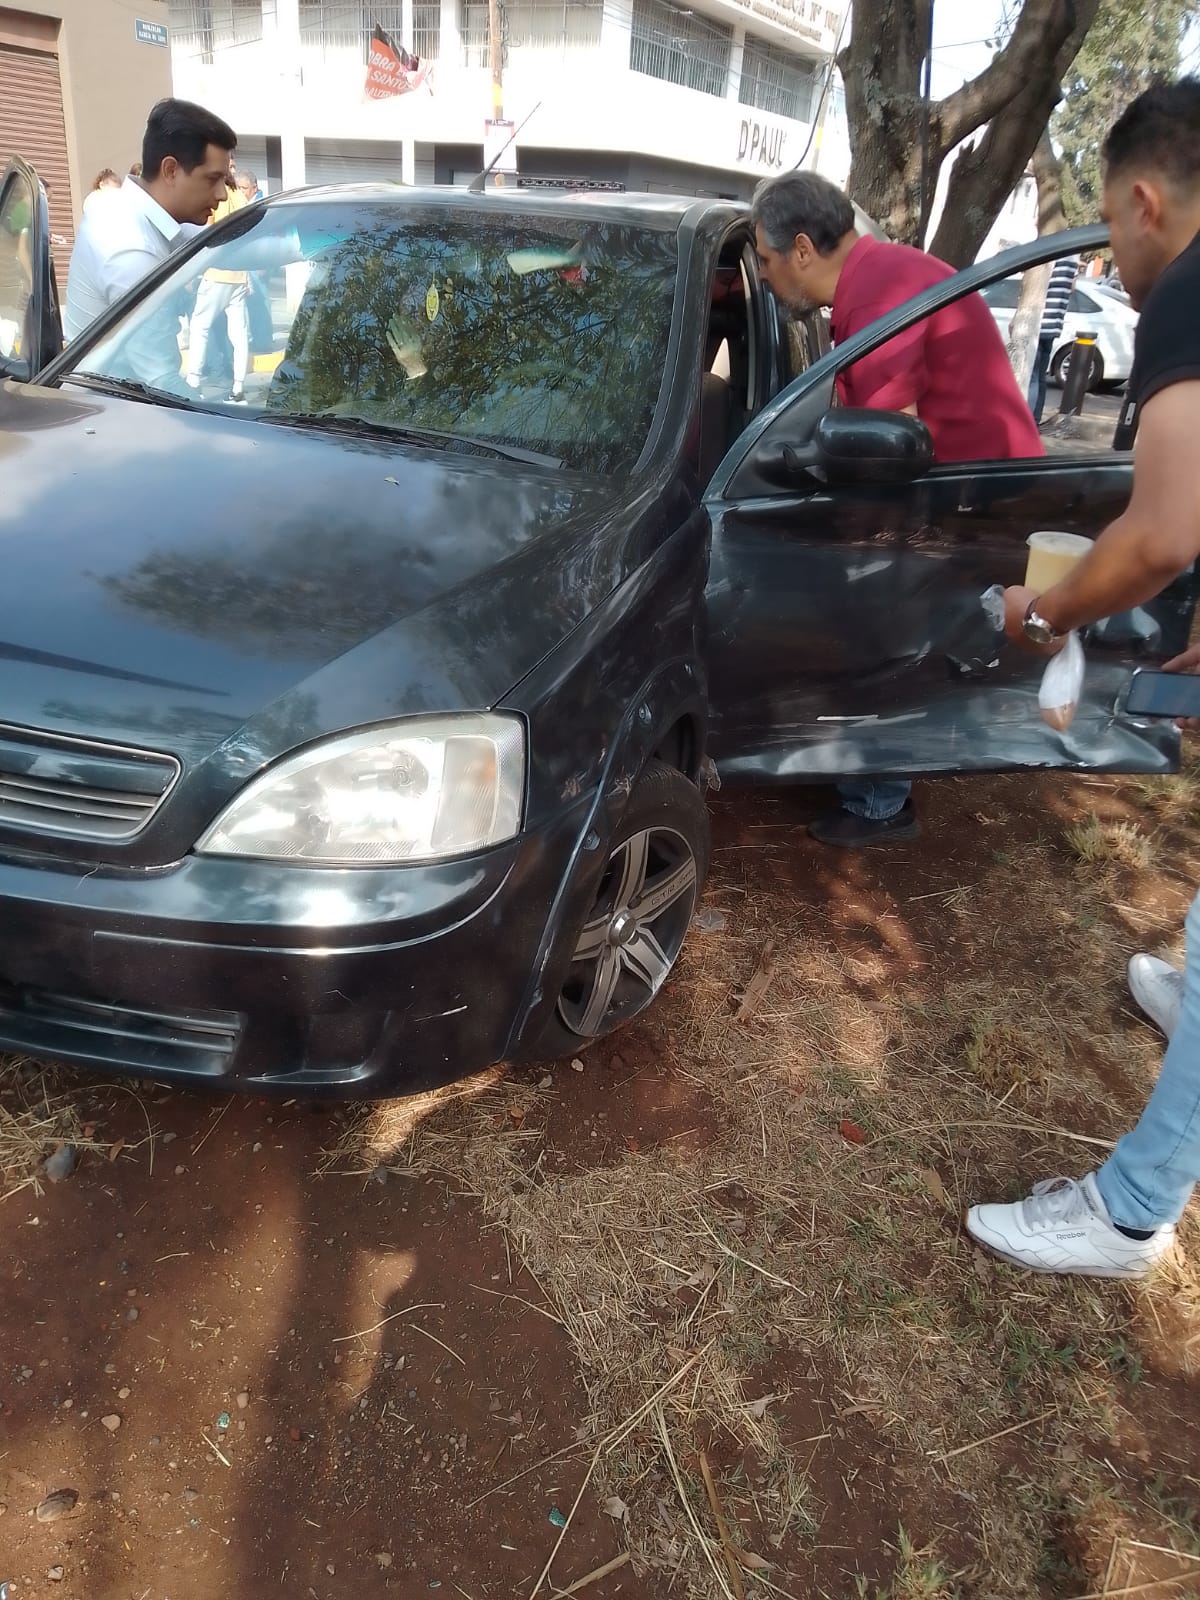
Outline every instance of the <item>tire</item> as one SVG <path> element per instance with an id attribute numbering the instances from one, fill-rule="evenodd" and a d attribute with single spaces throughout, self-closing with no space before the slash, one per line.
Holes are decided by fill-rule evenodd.
<path id="1" fill-rule="evenodd" d="M 576 939 L 575 954 L 550 1017 L 531 1054 L 541 1060 L 576 1055 L 640 1017 L 654 1003 L 678 961 L 707 874 L 710 852 L 709 818 L 702 794 L 681 772 L 653 759 L 641 775 L 609 846 L 609 858 L 592 905 Z"/>
<path id="2" fill-rule="evenodd" d="M 1062 389 L 1065 385 L 1073 345 L 1068 344 L 1058 351 L 1053 358 L 1049 374 L 1050 382 Z M 1103 359 L 1098 348 L 1094 352 L 1094 367 L 1088 393 L 1096 393 L 1105 384 Z"/>

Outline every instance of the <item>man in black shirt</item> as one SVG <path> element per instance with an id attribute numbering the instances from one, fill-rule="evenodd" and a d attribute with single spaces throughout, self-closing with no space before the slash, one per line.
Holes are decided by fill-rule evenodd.
<path id="1" fill-rule="evenodd" d="M 1133 493 L 1127 510 L 1098 538 L 1092 552 L 1066 579 L 1040 596 L 1020 586 L 1006 592 L 1006 628 L 1013 642 L 1051 654 L 1068 632 L 1145 603 L 1193 565 L 1200 553 L 1200 78 L 1147 90 L 1114 125 L 1105 144 L 1104 218 L 1109 223 L 1114 260 L 1133 303 L 1141 312 L 1133 368 L 1115 445 L 1135 450 Z M 1187 963 L 1178 1007 L 1162 1008 L 1171 1039 L 1157 1086 L 1137 1126 L 1120 1140 L 1108 1162 L 1079 1181 L 1065 1177 L 1038 1184 L 1030 1198 L 1015 1204 L 972 1206 L 965 1225 L 975 1241 L 1023 1267 L 1046 1272 L 1130 1278 L 1146 1275 L 1171 1249 L 1178 1221 L 1200 1176 L 1200 896 L 1189 913 Z M 1200 671 L 1200 646 L 1167 664 L 1176 670 Z"/>

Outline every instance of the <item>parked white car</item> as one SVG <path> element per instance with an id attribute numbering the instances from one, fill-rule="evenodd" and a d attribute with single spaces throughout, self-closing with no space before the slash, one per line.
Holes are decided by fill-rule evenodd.
<path id="1" fill-rule="evenodd" d="M 1092 332 L 1098 337 L 1096 347 L 1099 363 L 1092 387 L 1123 384 L 1130 375 L 1138 314 L 1118 292 L 1106 291 L 1081 280 L 1073 290 L 1062 334 L 1054 349 L 1049 370 L 1049 380 L 1059 386 L 1063 382 L 1072 346 L 1079 333 Z M 991 285 L 982 292 L 1006 340 L 1020 294 L 1020 279 L 1014 276 Z"/>

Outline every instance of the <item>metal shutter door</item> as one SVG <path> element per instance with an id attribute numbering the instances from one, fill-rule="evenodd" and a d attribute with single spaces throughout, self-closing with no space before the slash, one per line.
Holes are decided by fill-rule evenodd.
<path id="1" fill-rule="evenodd" d="M 310 185 L 361 182 L 402 181 L 402 148 L 400 142 L 387 142 L 311 139 L 306 141 L 306 183 Z"/>
<path id="2" fill-rule="evenodd" d="M 14 153 L 23 156 L 35 169 L 47 189 L 52 234 L 63 236 L 68 242 L 54 251 L 59 284 L 65 283 L 67 266 L 74 239 L 74 212 L 58 60 L 54 54 L 0 45 L 0 167 Z"/>

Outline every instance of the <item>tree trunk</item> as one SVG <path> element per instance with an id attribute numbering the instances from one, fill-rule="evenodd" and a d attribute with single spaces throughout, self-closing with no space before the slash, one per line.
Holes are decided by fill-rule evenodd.
<path id="1" fill-rule="evenodd" d="M 923 103 L 920 91 L 922 61 L 927 44 L 930 0 L 856 0 L 851 39 L 838 61 L 844 83 L 852 159 L 847 191 L 895 240 L 918 243 L 922 224 L 920 198 Z M 932 107 L 929 148 L 931 169 L 936 172 L 944 153 L 938 139 Z"/>
<path id="2" fill-rule="evenodd" d="M 959 265 L 972 236 L 979 239 L 965 260 L 972 260 L 1023 168 L 1059 97 L 1059 83 L 1093 19 L 1100 0 L 1025 0 L 1008 42 L 974 80 L 928 108 L 928 193 L 921 195 L 922 151 L 926 131 L 920 72 L 927 47 L 931 0 L 855 0 L 851 38 L 838 60 L 844 82 L 851 147 L 850 194 L 894 239 L 921 244 L 937 174 L 947 153 L 990 122 L 980 177 L 958 176 L 956 204 L 969 204 L 971 213 L 958 237 L 952 236 L 959 222 L 950 203 L 939 236 L 945 258 Z M 991 136 L 1002 122 L 1001 136 Z"/>
<path id="3" fill-rule="evenodd" d="M 941 222 L 930 247 L 932 253 L 958 268 L 973 263 L 1005 201 L 1028 164 L 1060 97 L 1060 82 L 1073 61 L 1096 14 L 1100 0 L 1062 0 L 1072 13 L 1072 26 L 1047 59 L 1045 70 L 1032 74 L 991 121 L 980 139 L 964 147 L 954 159 Z"/>
<path id="4" fill-rule="evenodd" d="M 1022 393 L 1028 390 L 1034 364 L 1044 308 L 1053 262 L 1026 271 L 1023 276 L 1019 301 L 1009 332 L 1008 351 L 1013 370 Z M 1032 165 L 1038 191 L 1039 237 L 1065 230 L 1066 218 L 1063 203 L 1060 166 L 1047 129 L 1035 149 Z"/>

